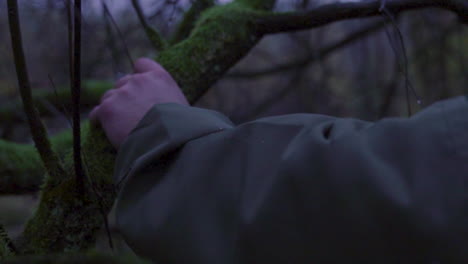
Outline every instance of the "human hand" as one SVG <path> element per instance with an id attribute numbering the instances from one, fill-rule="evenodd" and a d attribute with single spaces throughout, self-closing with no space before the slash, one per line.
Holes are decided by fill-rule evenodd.
<path id="1" fill-rule="evenodd" d="M 135 73 L 126 76 L 117 81 L 114 89 L 109 90 L 102 96 L 100 104 L 93 109 L 89 116 L 91 123 L 100 123 L 111 143 L 117 148 L 121 145 L 130 133 L 147 112 L 151 109 L 153 105 L 160 103 L 178 103 L 184 105 L 189 105 L 185 97 L 177 84 L 167 71 L 161 66 L 152 60 L 144 58 L 135 61 Z"/>

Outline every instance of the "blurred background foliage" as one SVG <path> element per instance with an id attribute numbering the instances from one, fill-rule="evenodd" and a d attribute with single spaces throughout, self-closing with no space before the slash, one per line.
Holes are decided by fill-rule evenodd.
<path id="1" fill-rule="evenodd" d="M 267 36 L 195 105 L 213 109 L 223 112 L 237 124 L 265 116 L 304 112 L 359 118 L 372 121 L 391 116 L 408 116 L 408 103 L 414 113 L 437 100 L 468 93 L 468 27 L 460 22 L 453 13 L 436 9 L 425 9 L 405 13 L 392 21 L 388 16 L 338 22 L 313 30 Z M 152 57 L 156 55 L 143 31 L 129 0 L 88 0 L 83 2 L 83 78 L 87 89 L 106 90 L 119 77 L 132 71 L 128 51 L 133 59 L 143 56 Z M 36 94 L 46 93 L 54 94 L 54 90 L 69 89 L 66 0 L 22 0 L 20 4 L 24 42 L 32 85 Z M 0 138 L 17 142 L 32 142 L 20 106 L 9 36 L 5 1 L 0 1 Z M 191 4 L 190 0 L 141 0 L 146 15 L 151 24 L 167 37 L 171 36 L 181 17 Z M 36 200 L 35 196 L 20 196 L 0 198 L 0 219 L 13 234 L 19 231 L 23 220 L 29 216 Z M 43 117 L 52 134 L 70 127 L 67 114 L 54 107 L 54 97 L 49 96 L 37 103 L 44 105 L 49 114 Z M 284 0 L 278 2 L 276 9 L 280 11 L 307 10 L 332 1 Z M 96 98 L 83 103 L 83 119 L 98 100 L 98 95 L 91 93 Z M 1 115 L 1 109 L 5 106 L 15 109 L 18 120 Z M 104 1 L 118 27 L 118 31 L 104 11 Z M 62 99 L 61 104 L 70 105 L 69 101 Z M 229 1 L 217 1 L 221 5 Z"/>

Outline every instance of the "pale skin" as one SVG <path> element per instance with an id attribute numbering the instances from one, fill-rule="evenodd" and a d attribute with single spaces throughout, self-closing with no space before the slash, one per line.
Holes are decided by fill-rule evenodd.
<path id="1" fill-rule="evenodd" d="M 152 60 L 145 58 L 140 58 L 135 63 L 134 73 L 126 76 L 117 81 L 114 89 L 109 90 L 102 96 L 100 104 L 93 109 L 89 116 L 91 122 L 95 124 L 100 123 L 112 145 L 118 149 L 138 123 L 144 116 L 155 104 L 170 103 L 175 103 L 183 105 L 190 105 L 182 92 L 180 88 L 171 76 L 163 67 Z"/>

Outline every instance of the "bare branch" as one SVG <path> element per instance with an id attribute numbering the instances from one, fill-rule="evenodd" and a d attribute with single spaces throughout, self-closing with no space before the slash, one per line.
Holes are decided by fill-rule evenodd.
<path id="1" fill-rule="evenodd" d="M 345 47 L 350 44 L 382 29 L 385 25 L 385 21 L 379 21 L 363 28 L 336 42 L 313 53 L 309 56 L 307 56 L 297 61 L 292 62 L 279 65 L 273 66 L 269 68 L 254 71 L 233 73 L 226 76 L 228 78 L 256 78 L 291 70 L 304 67 L 319 60 L 323 60 L 334 52 L 340 49 Z"/>
<path id="2" fill-rule="evenodd" d="M 133 69 L 134 67 L 134 61 L 129 51 L 129 49 L 124 37 L 124 36 L 117 24 L 113 16 L 108 8 L 104 0 L 102 1 L 103 9 L 107 18 L 109 18 L 110 21 L 114 27 L 123 45 L 124 49 L 124 51 L 129 61 L 132 66 Z"/>
<path id="3" fill-rule="evenodd" d="M 349 19 L 375 16 L 380 14 L 381 0 L 375 0 L 371 1 L 366 1 L 326 4 L 312 10 L 303 13 L 295 12 L 289 13 L 265 14 L 259 17 L 256 24 L 260 33 L 267 34 L 309 29 L 314 28 L 328 24 L 332 22 Z M 384 7 L 395 15 L 403 11 L 432 7 L 440 8 L 450 10 L 458 14 L 462 19 L 467 20 L 468 14 L 468 1 L 452 0 L 387 0 Z"/>
<path id="4" fill-rule="evenodd" d="M 58 179 L 64 176 L 64 170 L 56 154 L 52 149 L 47 134 L 46 130 L 41 120 L 38 112 L 34 105 L 29 79 L 26 62 L 24 54 L 18 10 L 17 0 L 8 0 L 8 14 L 13 51 L 18 80 L 19 87 L 25 113 L 26 113 L 33 140 L 47 171 L 52 179 Z"/>
<path id="5" fill-rule="evenodd" d="M 72 96 L 72 112 L 73 128 L 72 126 L 73 134 L 73 154 L 75 175 L 77 184 L 77 191 L 80 195 L 84 195 L 84 178 L 85 178 L 82 166 L 81 151 L 80 107 L 81 85 L 81 19 L 82 13 L 81 8 L 81 0 L 74 0 L 74 9 L 73 16 L 74 14 L 73 33 L 73 63 L 72 74 L 73 78 L 71 90 Z"/>
<path id="6" fill-rule="evenodd" d="M 237 0 L 234 2 L 239 3 L 247 7 L 259 10 L 269 10 L 273 8 L 276 2 L 276 0 Z"/>
<path id="7" fill-rule="evenodd" d="M 164 50 L 167 46 L 166 42 L 155 29 L 150 26 L 147 21 L 140 5 L 138 0 L 132 0 L 132 3 L 135 10 L 138 16 L 140 22 L 144 29 L 147 36 L 151 42 L 154 47 L 159 51 L 160 51 Z"/>

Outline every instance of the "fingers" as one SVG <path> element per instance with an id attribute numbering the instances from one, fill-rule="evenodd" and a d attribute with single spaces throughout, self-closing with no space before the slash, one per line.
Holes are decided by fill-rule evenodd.
<path id="1" fill-rule="evenodd" d="M 161 72 L 161 71 L 165 73 L 166 72 L 163 67 L 159 65 L 159 64 L 152 60 L 147 58 L 139 58 L 135 63 L 134 68 L 135 74 L 132 74 L 127 75 L 119 79 L 115 84 L 115 89 L 118 89 L 125 85 L 130 80 L 135 76 L 133 75 L 154 71 Z"/>
<path id="2" fill-rule="evenodd" d="M 123 86 L 124 85 L 131 79 L 132 75 L 125 75 L 125 76 L 119 79 L 115 84 L 115 88 L 117 89 Z"/>
<path id="3" fill-rule="evenodd" d="M 134 66 L 135 68 L 135 73 L 143 73 L 153 71 L 159 71 L 161 70 L 165 72 L 165 71 L 161 65 L 150 59 L 146 58 L 141 58 L 136 61 Z"/>
<path id="4" fill-rule="evenodd" d="M 101 103 L 106 99 L 112 96 L 116 91 L 115 89 L 111 89 L 107 91 L 106 91 L 102 97 L 101 98 L 100 103 Z"/>

